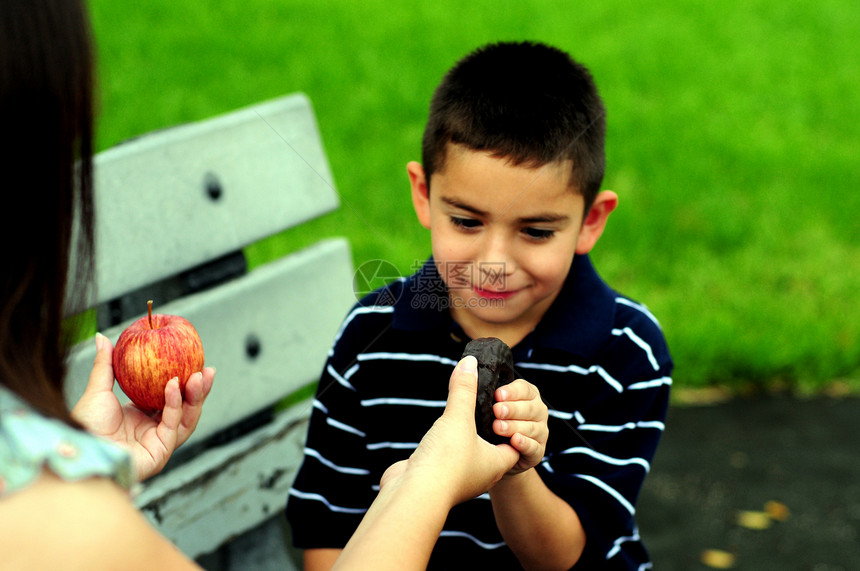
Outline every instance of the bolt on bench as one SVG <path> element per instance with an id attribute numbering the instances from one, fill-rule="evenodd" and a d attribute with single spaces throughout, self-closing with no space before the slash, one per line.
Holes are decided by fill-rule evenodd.
<path id="1" fill-rule="evenodd" d="M 215 552 L 234 538 L 272 526 L 282 513 L 289 489 L 302 458 L 310 396 L 286 406 L 284 398 L 296 394 L 311 395 L 340 322 L 353 303 L 351 253 L 345 238 L 326 239 L 248 272 L 243 247 L 338 208 L 339 202 L 309 99 L 297 93 L 207 120 L 143 135 L 99 154 L 95 159 L 97 267 L 97 317 L 99 330 L 115 343 L 121 330 L 146 311 L 146 299 L 154 299 L 154 312 L 182 315 L 194 323 L 203 341 L 207 365 L 218 368 L 215 382 L 196 432 L 174 455 L 164 472 L 144 483 L 134 502 L 155 526 L 191 558 Z M 83 393 L 96 351 L 91 338 L 74 350 L 66 395 L 71 406 Z M 275 549 L 289 569 L 282 536 L 269 530 L 267 541 L 246 541 L 252 550 Z M 129 401 L 116 386 L 121 402 Z"/>

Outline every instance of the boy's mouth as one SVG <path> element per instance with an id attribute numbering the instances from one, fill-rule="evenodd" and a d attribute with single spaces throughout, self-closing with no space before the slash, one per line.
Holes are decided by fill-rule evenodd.
<path id="1" fill-rule="evenodd" d="M 509 298 L 517 292 L 513 291 L 496 291 L 488 290 L 477 287 L 473 287 L 473 291 L 479 296 L 488 299 L 505 299 Z"/>

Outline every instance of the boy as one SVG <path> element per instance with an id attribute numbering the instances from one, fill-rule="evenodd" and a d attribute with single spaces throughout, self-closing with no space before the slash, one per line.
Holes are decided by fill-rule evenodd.
<path id="1" fill-rule="evenodd" d="M 434 93 L 423 141 L 422 162 L 406 165 L 418 221 L 431 232 L 432 256 L 417 273 L 368 295 L 350 311 L 335 339 L 314 404 L 303 465 L 290 492 L 287 512 L 296 546 L 305 549 L 306 569 L 328 569 L 375 496 L 381 475 L 391 463 L 407 458 L 445 406 L 446 380 L 470 338 L 496 336 L 511 346 L 520 379 L 496 392 L 494 431 L 520 452 L 520 462 L 488 493 L 453 508 L 431 558 L 430 568 L 552 568 L 637 569 L 650 564 L 633 518 L 635 501 L 662 432 L 668 401 L 672 363 L 658 323 L 644 307 L 611 291 L 597 276 L 588 258 L 618 200 L 613 191 L 600 191 L 604 168 L 605 111 L 589 72 L 557 49 L 534 43 L 501 43 L 478 49 L 454 66 Z"/>

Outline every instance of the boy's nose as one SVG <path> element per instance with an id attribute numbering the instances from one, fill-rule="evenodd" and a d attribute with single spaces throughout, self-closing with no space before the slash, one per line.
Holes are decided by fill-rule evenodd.
<path id="1" fill-rule="evenodd" d="M 478 260 L 478 269 L 483 273 L 489 272 L 498 276 L 509 275 L 514 269 L 514 259 L 512 255 L 512 245 L 509 238 L 499 233 L 488 233 L 483 242 Z"/>

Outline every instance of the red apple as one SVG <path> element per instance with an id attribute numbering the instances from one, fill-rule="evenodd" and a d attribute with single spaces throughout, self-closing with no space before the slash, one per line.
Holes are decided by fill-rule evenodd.
<path id="1" fill-rule="evenodd" d="M 186 383 L 190 375 L 204 368 L 204 353 L 200 337 L 191 323 L 183 317 L 163 314 L 152 315 L 152 301 L 148 301 L 148 315 L 138 319 L 122 332 L 116 343 L 113 354 L 113 367 L 115 376 L 123 391 L 137 407 L 146 412 L 162 411 L 165 405 L 164 389 L 171 378 L 178 377 L 183 397 Z"/>

